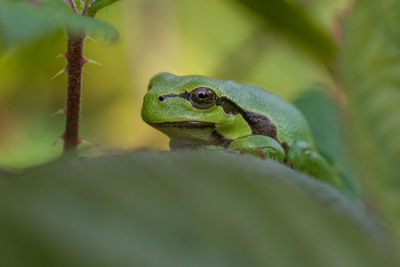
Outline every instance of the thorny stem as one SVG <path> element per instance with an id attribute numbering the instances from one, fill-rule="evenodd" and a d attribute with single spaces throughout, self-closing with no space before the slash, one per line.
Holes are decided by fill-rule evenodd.
<path id="1" fill-rule="evenodd" d="M 66 70 L 68 74 L 68 91 L 66 113 L 66 126 L 65 131 L 62 137 L 64 140 L 64 153 L 71 151 L 75 151 L 78 145 L 82 142 L 79 136 L 79 131 L 80 109 L 81 103 L 82 81 L 82 69 L 84 64 L 91 61 L 87 59 L 83 56 L 83 51 L 85 35 L 85 31 L 79 33 L 68 31 L 68 47 L 66 55 L 67 63 Z M 90 0 L 85 2 L 81 15 L 86 16 L 94 17 L 96 14 L 88 14 L 88 10 L 95 0 Z M 74 0 L 61 0 L 65 2 L 76 14 L 78 11 Z"/>
<path id="2" fill-rule="evenodd" d="M 64 142 L 64 152 L 76 149 L 80 142 L 79 135 L 79 123 L 80 115 L 81 95 L 82 73 L 82 68 L 85 62 L 83 55 L 83 47 L 85 35 L 84 33 L 79 34 L 68 32 L 68 44 L 67 59 L 68 63 L 67 67 L 68 77 L 68 97 L 67 101 L 66 124 L 65 132 L 63 136 Z"/>
<path id="3" fill-rule="evenodd" d="M 68 94 L 66 114 L 66 128 L 63 136 L 64 142 L 64 152 L 66 152 L 75 150 L 81 141 L 79 137 L 79 130 L 80 110 L 81 102 L 82 80 L 82 69 L 87 60 L 83 55 L 83 49 L 84 45 L 85 33 L 78 33 L 68 32 L 68 47 L 66 56 L 68 64 L 66 69 L 68 73 Z M 87 16 L 87 10 L 94 1 L 90 1 L 85 4 L 82 14 L 83 16 Z M 73 0 L 69 1 L 74 3 Z"/>

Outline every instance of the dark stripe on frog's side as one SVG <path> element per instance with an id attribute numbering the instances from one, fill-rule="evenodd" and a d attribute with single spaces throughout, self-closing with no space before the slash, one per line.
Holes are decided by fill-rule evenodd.
<path id="1" fill-rule="evenodd" d="M 264 115 L 257 113 L 245 110 L 238 106 L 236 103 L 225 97 L 219 97 L 217 100 L 217 105 L 221 106 L 226 114 L 232 114 L 234 115 L 240 113 L 246 121 L 252 130 L 252 135 L 263 135 L 268 136 L 274 138 L 277 142 L 281 144 L 286 153 L 288 152 L 290 147 L 287 142 L 281 142 L 278 138 L 278 134 L 276 125 L 272 123 L 268 117 Z"/>
<path id="2" fill-rule="evenodd" d="M 275 125 L 269 120 L 269 118 L 264 115 L 249 111 L 244 110 L 235 103 L 229 99 L 225 97 L 219 97 L 217 100 L 217 105 L 221 106 L 226 114 L 232 114 L 234 115 L 240 113 L 246 121 L 252 130 L 252 135 L 264 135 L 269 136 L 273 138 L 279 142 L 277 133 L 277 129 Z"/>

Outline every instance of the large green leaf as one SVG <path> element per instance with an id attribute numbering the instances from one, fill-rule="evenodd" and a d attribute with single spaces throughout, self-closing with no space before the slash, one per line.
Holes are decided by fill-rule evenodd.
<path id="1" fill-rule="evenodd" d="M 65 163 L 60 162 L 28 171 L 25 175 L 12 180 L 2 181 L 0 189 L 0 257 L 4 266 L 214 266 L 298 266 L 317 267 L 391 266 L 390 257 L 378 248 L 378 241 L 371 236 L 380 232 L 372 221 L 356 206 L 328 185 L 296 172 L 274 161 L 261 159 L 248 155 L 240 155 L 224 152 L 188 152 L 145 152 L 78 160 Z"/>
<path id="2" fill-rule="evenodd" d="M 40 38 L 57 30 L 63 29 L 65 26 L 73 31 L 87 31 L 91 34 L 100 34 L 104 36 L 108 39 L 114 40 L 118 38 L 118 33 L 116 29 L 106 23 L 93 18 L 83 17 L 73 13 L 68 7 L 60 1 L 53 1 L 46 0 L 44 5 L 40 7 L 32 5 L 26 2 L 14 2 L 4 1 L 0 2 L 0 47 L 9 47 L 26 43 Z"/>
<path id="3" fill-rule="evenodd" d="M 273 0 L 269 1 L 259 0 L 236 0 L 258 15 L 265 26 L 269 26 L 285 34 L 292 40 L 301 45 L 311 52 L 315 57 L 329 67 L 335 57 L 337 48 L 333 40 L 311 17 L 303 7 L 302 4 L 294 2 L 289 2 L 285 0 Z"/>

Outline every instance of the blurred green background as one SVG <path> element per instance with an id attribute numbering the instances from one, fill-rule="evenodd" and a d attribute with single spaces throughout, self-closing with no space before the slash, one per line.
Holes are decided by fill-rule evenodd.
<path id="1" fill-rule="evenodd" d="M 197 74 L 246 82 L 266 88 L 289 100 L 294 100 L 306 89 L 316 84 L 332 84 L 331 80 L 326 70 L 305 51 L 272 30 L 264 29 L 252 15 L 236 2 L 225 0 L 218 1 L 172 0 L 120 1 L 100 12 L 97 17 L 116 27 L 120 33 L 120 39 L 111 45 L 99 38 L 93 40 L 87 39 L 85 45 L 85 55 L 103 65 L 89 64 L 84 68 L 81 125 L 81 137 L 95 146 L 96 150 L 128 150 L 140 148 L 168 149 L 168 138 L 143 123 L 140 117 L 141 102 L 149 80 L 155 74 L 165 71 L 180 75 Z M 0 167 L 23 167 L 35 165 L 60 155 L 62 148 L 62 141 L 53 146 L 64 130 L 64 116 L 51 116 L 55 112 L 64 107 L 66 99 L 66 73 L 52 80 L 51 77 L 65 66 L 65 59 L 55 57 L 66 51 L 66 36 L 62 30 L 28 44 L 2 51 L 0 61 Z M 347 0 L 333 1 L 305 1 L 304 6 L 321 27 L 330 33 L 333 28 L 332 21 L 337 12 L 345 7 Z"/>

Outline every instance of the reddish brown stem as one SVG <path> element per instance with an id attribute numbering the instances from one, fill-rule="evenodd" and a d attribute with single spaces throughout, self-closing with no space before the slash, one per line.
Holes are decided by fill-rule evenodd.
<path id="1" fill-rule="evenodd" d="M 81 103 L 81 92 L 82 72 L 82 68 L 84 63 L 83 52 L 83 47 L 85 35 L 81 34 L 68 33 L 68 46 L 67 59 L 68 63 L 67 67 L 68 77 L 68 97 L 67 102 L 66 125 L 65 132 L 63 136 L 64 140 L 64 152 L 75 150 L 80 143 L 79 134 L 80 107 Z"/>

